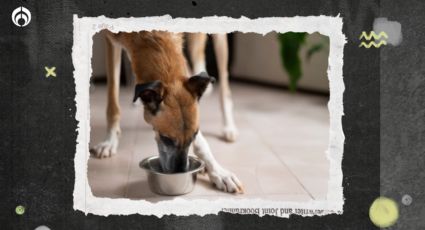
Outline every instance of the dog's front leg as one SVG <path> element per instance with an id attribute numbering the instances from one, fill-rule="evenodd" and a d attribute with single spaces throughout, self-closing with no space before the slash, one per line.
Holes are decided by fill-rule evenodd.
<path id="1" fill-rule="evenodd" d="M 108 93 L 107 100 L 107 135 L 104 141 L 90 149 L 90 152 L 94 154 L 97 158 L 104 158 L 109 157 L 117 153 L 117 151 L 119 140 L 119 136 L 121 131 L 120 126 L 120 117 L 119 94 L 121 58 L 122 48 L 108 37 L 106 37 L 106 46 L 107 82 Z"/>
<path id="2" fill-rule="evenodd" d="M 234 193 L 233 192 L 239 193 L 243 193 L 243 189 L 242 184 L 236 176 L 231 172 L 223 168 L 216 160 L 212 154 L 211 150 L 208 143 L 199 130 L 199 132 L 195 139 L 193 144 L 195 153 L 199 158 L 205 162 L 207 172 L 212 183 L 216 185 L 217 188 L 226 192 Z"/>

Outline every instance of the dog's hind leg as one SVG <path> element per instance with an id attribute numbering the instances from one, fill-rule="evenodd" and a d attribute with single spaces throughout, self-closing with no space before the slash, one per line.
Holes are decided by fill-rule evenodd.
<path id="1" fill-rule="evenodd" d="M 106 55 L 107 77 L 107 135 L 105 140 L 94 147 L 90 151 L 96 156 L 100 158 L 109 157 L 117 153 L 118 146 L 120 133 L 120 117 L 119 94 L 120 80 L 121 58 L 122 49 L 121 46 L 115 43 L 112 38 L 106 36 Z"/>
<path id="2" fill-rule="evenodd" d="M 206 67 L 205 50 L 207 39 L 207 34 L 203 33 L 189 33 L 188 36 L 188 47 L 190 59 L 192 63 L 192 75 L 194 75 L 198 74 L 202 72 L 207 72 Z M 210 95 L 213 89 L 212 84 L 209 84 L 203 95 L 204 96 Z"/>
<path id="3" fill-rule="evenodd" d="M 220 98 L 222 113 L 224 121 L 224 136 L 225 140 L 232 142 L 236 140 L 238 133 L 234 120 L 233 111 L 233 105 L 231 93 L 229 84 L 228 61 L 228 51 L 227 34 L 213 34 L 213 41 L 214 47 L 217 63 L 219 75 L 220 91 Z"/>
<path id="4" fill-rule="evenodd" d="M 235 193 L 243 193 L 243 188 L 242 184 L 236 176 L 231 172 L 225 169 L 217 162 L 212 153 L 207 141 L 203 136 L 200 130 L 195 138 L 193 143 L 193 147 L 194 152 L 199 158 L 205 162 L 205 167 L 211 181 L 217 188 L 226 192 Z"/>
<path id="5" fill-rule="evenodd" d="M 203 33 L 190 33 L 186 36 L 188 36 L 188 43 L 189 53 L 190 59 L 192 63 L 192 74 L 195 75 L 200 73 L 201 72 L 206 71 L 205 52 L 205 48 L 207 40 L 207 35 Z"/>

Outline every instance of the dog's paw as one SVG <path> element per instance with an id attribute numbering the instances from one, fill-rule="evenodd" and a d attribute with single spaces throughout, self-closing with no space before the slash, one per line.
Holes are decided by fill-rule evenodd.
<path id="1" fill-rule="evenodd" d="M 107 158 L 112 156 L 116 154 L 117 152 L 118 144 L 118 140 L 115 140 L 111 139 L 100 143 L 90 149 L 90 153 L 94 155 L 95 157 L 100 158 Z"/>
<path id="2" fill-rule="evenodd" d="M 234 142 L 236 139 L 238 135 L 238 131 L 236 127 L 232 126 L 227 126 L 229 127 L 224 127 L 223 131 L 224 137 L 225 140 L 229 142 Z"/>
<path id="3" fill-rule="evenodd" d="M 209 177 L 212 183 L 220 190 L 231 193 L 243 193 L 243 188 L 242 184 L 236 176 L 231 172 L 220 167 L 220 168 L 209 171 L 208 170 Z"/>

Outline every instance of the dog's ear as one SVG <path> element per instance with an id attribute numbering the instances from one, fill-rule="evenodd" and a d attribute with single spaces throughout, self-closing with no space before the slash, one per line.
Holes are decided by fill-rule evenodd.
<path id="1" fill-rule="evenodd" d="M 134 103 L 139 97 L 141 99 L 145 107 L 145 109 L 147 109 L 154 114 L 158 111 L 160 103 L 162 102 L 164 93 L 164 88 L 162 84 L 158 79 L 157 81 L 141 84 L 137 84 L 135 88 L 135 92 L 133 100 Z"/>
<path id="2" fill-rule="evenodd" d="M 206 72 L 202 72 L 198 74 L 189 78 L 186 82 L 185 85 L 188 90 L 196 97 L 199 99 L 205 91 L 209 84 L 215 82 L 215 79 L 207 74 Z"/>

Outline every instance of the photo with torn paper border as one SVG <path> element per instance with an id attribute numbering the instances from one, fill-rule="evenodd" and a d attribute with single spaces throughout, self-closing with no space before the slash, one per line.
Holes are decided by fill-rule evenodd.
<path id="1" fill-rule="evenodd" d="M 342 162 L 344 137 L 342 126 L 344 84 L 342 70 L 345 39 L 341 17 L 319 16 L 280 18 L 237 19 L 228 17 L 176 18 L 169 16 L 132 18 L 80 17 L 74 15 L 74 41 L 72 53 L 76 91 L 76 118 L 79 122 L 75 160 L 74 209 L 98 215 L 126 215 L 138 213 L 144 215 L 202 215 L 223 212 L 287 217 L 292 214 L 307 216 L 335 213 L 343 214 Z"/>

